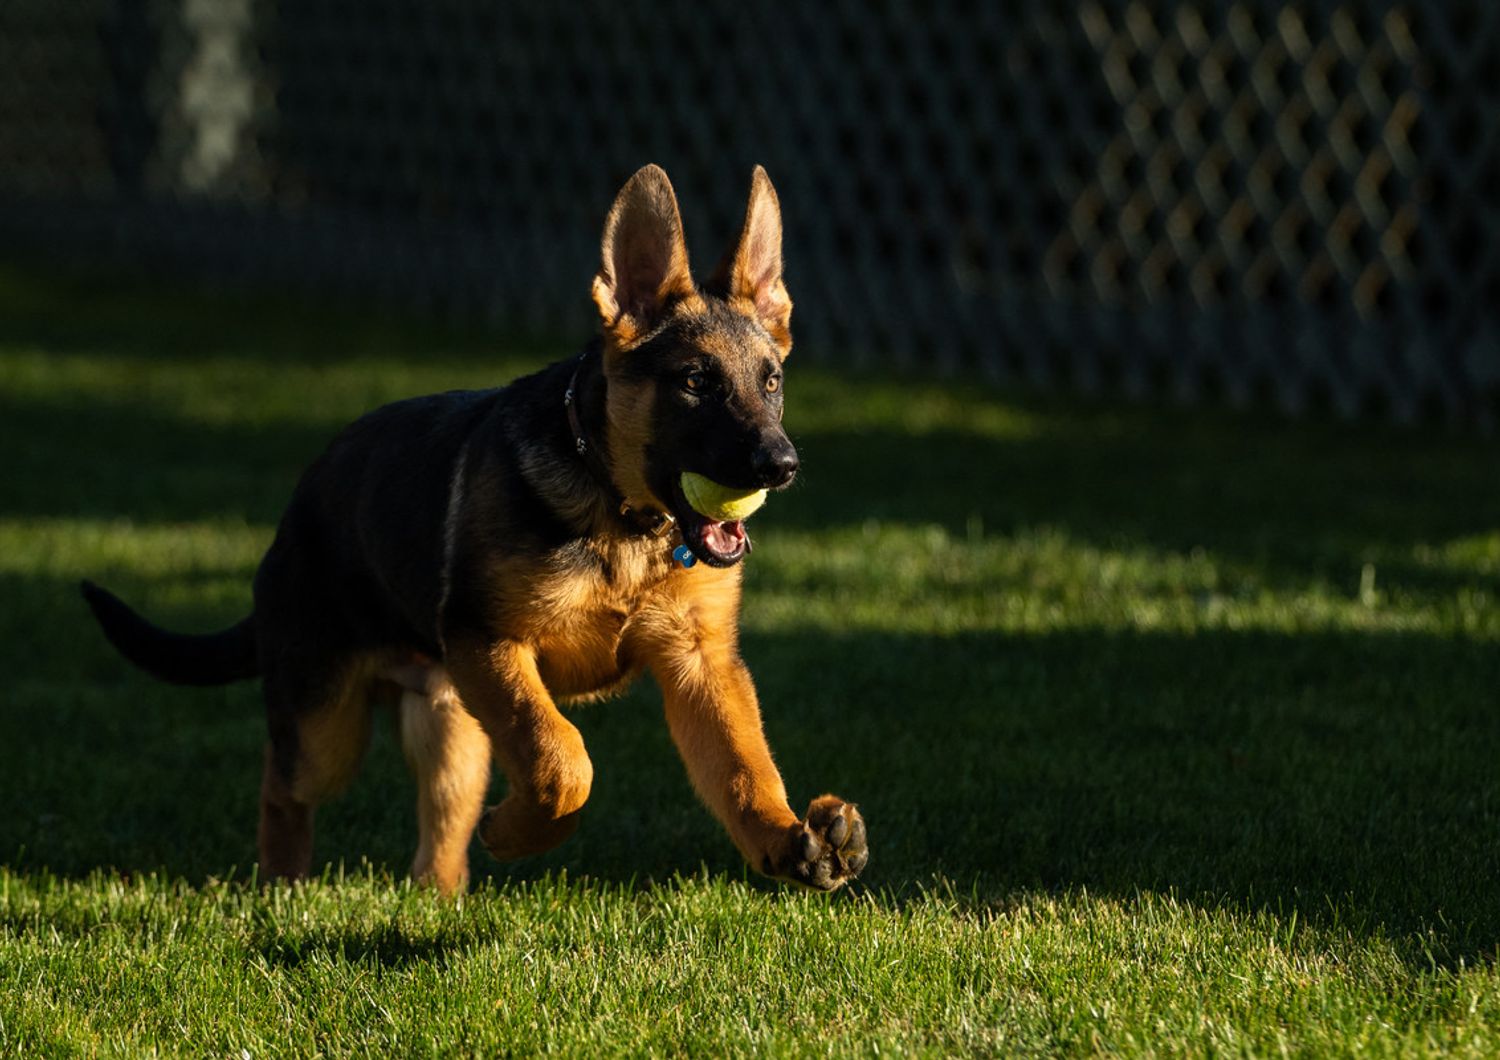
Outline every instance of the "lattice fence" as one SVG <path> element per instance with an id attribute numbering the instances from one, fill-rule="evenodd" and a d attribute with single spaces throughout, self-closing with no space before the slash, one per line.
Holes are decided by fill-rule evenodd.
<path id="1" fill-rule="evenodd" d="M 674 176 L 699 268 L 711 266 L 735 225 L 753 162 L 765 162 L 783 197 L 799 345 L 808 356 L 968 370 L 1060 386 L 1492 425 L 1500 411 L 1500 239 L 1500 5 L 1483 2 L 1430 4 L 1085 2 L 900 3 L 847 0 L 782 6 L 713 0 L 656 4 L 362 0 L 9 0 L 0 4 L 0 235 L 8 254 L 46 252 L 424 304 L 530 329 L 581 334 L 591 326 L 586 293 L 602 217 L 615 187 L 641 162 L 657 160 Z"/>

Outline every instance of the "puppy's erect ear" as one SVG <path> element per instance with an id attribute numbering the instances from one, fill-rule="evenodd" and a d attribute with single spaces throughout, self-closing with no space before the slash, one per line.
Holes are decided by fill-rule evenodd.
<path id="1" fill-rule="evenodd" d="M 767 330 L 784 358 L 790 350 L 792 342 L 789 326 L 792 304 L 782 277 L 782 223 L 778 197 L 763 167 L 757 165 L 753 172 L 743 227 L 736 245 L 720 265 L 712 282 L 713 289 L 738 308 L 756 317 Z"/>
<path id="2" fill-rule="evenodd" d="M 652 163 L 635 172 L 619 192 L 605 222 L 601 248 L 602 265 L 592 284 L 592 296 L 601 316 L 604 330 L 618 345 L 626 345 L 647 333 L 677 301 L 695 295 L 677 201 L 665 171 Z"/>

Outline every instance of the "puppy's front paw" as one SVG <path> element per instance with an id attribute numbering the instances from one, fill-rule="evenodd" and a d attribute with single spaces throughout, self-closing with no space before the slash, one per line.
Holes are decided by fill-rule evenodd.
<path id="1" fill-rule="evenodd" d="M 547 812 L 523 800 L 509 796 L 499 804 L 486 809 L 480 819 L 477 830 L 478 837 L 491 856 L 503 862 L 544 853 L 559 845 L 575 831 L 579 823 L 581 810 L 559 817 L 553 817 Z"/>
<path id="2" fill-rule="evenodd" d="M 831 795 L 824 795 L 813 800 L 808 809 L 805 820 L 794 827 L 780 857 L 771 864 L 767 874 L 816 890 L 833 891 L 857 876 L 867 864 L 869 858 L 865 824 L 855 805 Z"/>

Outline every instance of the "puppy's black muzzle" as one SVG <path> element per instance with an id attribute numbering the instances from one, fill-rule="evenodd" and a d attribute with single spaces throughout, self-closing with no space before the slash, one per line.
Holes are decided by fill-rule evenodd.
<path id="1" fill-rule="evenodd" d="M 772 437 L 764 438 L 752 453 L 752 470 L 756 483 L 763 488 L 774 489 L 786 486 L 792 481 L 799 467 L 798 454 L 789 439 L 782 433 Z"/>

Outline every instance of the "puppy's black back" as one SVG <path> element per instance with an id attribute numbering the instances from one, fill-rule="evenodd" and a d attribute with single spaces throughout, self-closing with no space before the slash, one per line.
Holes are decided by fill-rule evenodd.
<path id="1" fill-rule="evenodd" d="M 435 652 L 438 639 L 435 618 L 439 604 L 444 557 L 444 527 L 458 462 L 476 428 L 497 409 L 504 390 L 451 392 L 399 401 L 370 412 L 343 430 L 300 479 L 256 580 L 256 611 L 292 606 L 339 616 L 357 638 L 372 647 L 405 642 Z M 281 599 L 289 591 L 297 594 L 296 602 Z"/>

